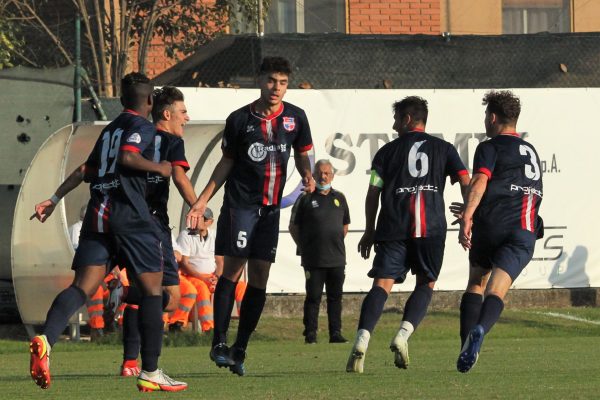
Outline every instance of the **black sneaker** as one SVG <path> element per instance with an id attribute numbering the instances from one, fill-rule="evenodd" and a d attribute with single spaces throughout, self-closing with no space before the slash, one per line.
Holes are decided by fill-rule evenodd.
<path id="1" fill-rule="evenodd" d="M 316 344 L 317 342 L 317 336 L 316 332 L 307 332 L 305 336 L 305 343 L 308 344 Z"/>
<path id="2" fill-rule="evenodd" d="M 329 343 L 348 343 L 348 340 L 342 336 L 340 332 L 336 332 L 330 335 Z"/>
<path id="3" fill-rule="evenodd" d="M 224 343 L 220 343 L 211 348 L 209 355 L 211 360 L 215 362 L 215 363 L 219 368 L 226 367 L 233 365 L 233 361 L 230 357 L 230 350 L 228 346 Z"/>
<path id="4" fill-rule="evenodd" d="M 229 366 L 230 371 L 240 376 L 244 376 L 245 372 L 244 361 L 246 357 L 246 353 L 244 349 L 236 347 L 232 347 L 230 351 L 230 359 L 232 360 L 233 364 Z"/>

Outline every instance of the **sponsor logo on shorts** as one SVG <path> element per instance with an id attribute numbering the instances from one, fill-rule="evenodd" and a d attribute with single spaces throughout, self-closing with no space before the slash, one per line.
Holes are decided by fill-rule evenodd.
<path id="1" fill-rule="evenodd" d="M 141 143 L 141 135 L 138 133 L 133 133 L 127 140 L 128 143 L 137 143 L 137 144 Z"/>
<path id="2" fill-rule="evenodd" d="M 293 131 L 295 128 L 295 121 L 294 117 L 283 117 L 283 126 L 286 131 Z"/>
<path id="3" fill-rule="evenodd" d="M 147 181 L 149 183 L 157 184 L 164 181 L 164 178 L 158 175 L 155 176 L 149 175 L 148 174 Z"/>

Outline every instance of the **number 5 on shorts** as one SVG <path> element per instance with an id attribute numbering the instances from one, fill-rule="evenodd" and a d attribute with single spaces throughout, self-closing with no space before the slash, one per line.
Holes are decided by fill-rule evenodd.
<path id="1" fill-rule="evenodd" d="M 238 236 L 237 242 L 237 247 L 240 248 L 245 248 L 247 244 L 247 237 L 246 239 L 247 232 L 243 231 L 239 231 Z"/>

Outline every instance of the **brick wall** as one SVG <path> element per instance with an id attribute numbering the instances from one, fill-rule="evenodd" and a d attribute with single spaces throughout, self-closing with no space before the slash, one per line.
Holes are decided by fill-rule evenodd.
<path id="1" fill-rule="evenodd" d="M 349 33 L 354 34 L 440 34 L 441 30 L 440 23 L 440 0 L 348 0 L 348 11 Z"/>

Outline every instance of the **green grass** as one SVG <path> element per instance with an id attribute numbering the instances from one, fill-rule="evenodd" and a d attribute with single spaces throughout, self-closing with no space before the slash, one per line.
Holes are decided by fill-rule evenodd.
<path id="1" fill-rule="evenodd" d="M 344 370 L 351 344 L 327 344 L 326 319 L 321 319 L 320 342 L 315 345 L 304 345 L 301 335 L 302 328 L 300 318 L 264 318 L 251 342 L 246 363 L 247 375 L 241 379 L 224 369 L 218 369 L 208 359 L 209 337 L 186 334 L 170 338 L 163 350 L 160 365 L 173 377 L 189 382 L 190 387 L 187 392 L 176 394 L 158 393 L 141 395 L 135 387 L 135 379 L 116 377 L 120 362 L 121 351 L 114 338 L 101 345 L 90 343 L 59 343 L 52 352 L 53 383 L 49 390 L 43 392 L 29 379 L 27 342 L 0 340 L 0 391 L 2 399 L 46 398 L 51 399 L 131 399 L 146 398 L 273 399 L 484 399 L 590 399 L 600 397 L 600 324 L 576 321 L 545 314 L 552 312 L 600 322 L 600 308 L 574 308 L 558 310 L 507 310 L 500 321 L 486 338 L 479 362 L 469 374 L 456 373 L 455 364 L 458 351 L 458 315 L 455 311 L 430 313 L 410 342 L 411 365 L 407 371 L 394 368 L 389 342 L 398 325 L 400 317 L 397 313 L 385 313 L 373 335 L 366 358 L 364 375 L 348 374 Z M 349 339 L 356 325 L 356 317 L 344 319 L 344 332 Z"/>

